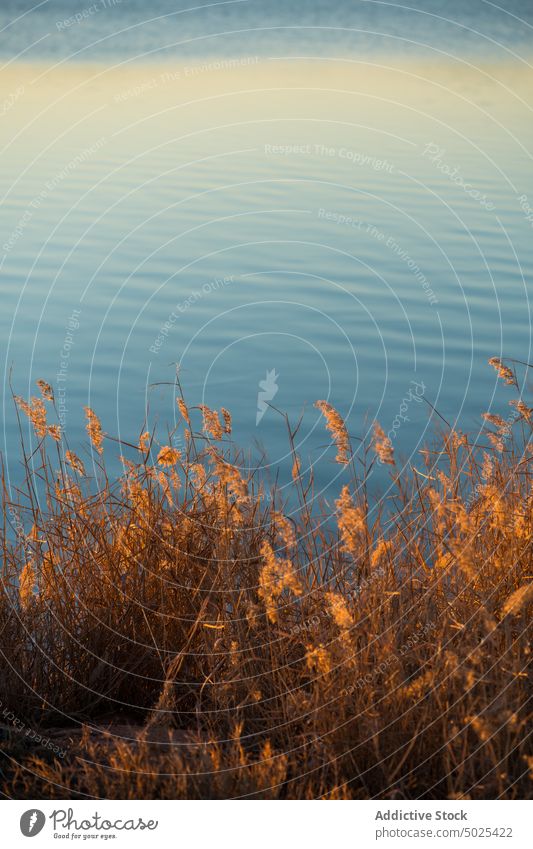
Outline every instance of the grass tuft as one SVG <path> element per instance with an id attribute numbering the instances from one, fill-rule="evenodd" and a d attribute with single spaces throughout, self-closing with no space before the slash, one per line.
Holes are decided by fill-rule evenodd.
<path id="1" fill-rule="evenodd" d="M 343 420 L 330 404 L 317 402 L 350 479 L 340 490 L 331 516 L 313 511 L 312 478 L 303 474 L 290 429 L 295 509 L 282 504 L 278 491 L 265 492 L 254 476 L 243 477 L 227 411 L 187 407 L 180 393 L 180 451 L 144 430 L 125 449 L 123 476 L 113 482 L 104 470 L 110 440 L 93 410 L 86 408 L 94 478 L 48 417 L 55 403 L 51 386 L 40 380 L 41 397 L 15 401 L 33 425 L 37 445 L 30 456 L 24 444 L 25 482 L 14 501 L 3 482 L 3 558 L 0 593 L 2 792 L 16 798 L 400 798 L 531 798 L 531 645 L 532 573 L 531 409 L 515 398 L 512 419 L 486 415 L 487 436 L 476 441 L 448 427 L 420 457 L 420 467 L 400 472 L 390 444 L 377 423 L 369 445 L 352 446 Z M 390 465 L 392 496 L 386 512 L 368 499 L 368 475 L 375 461 Z M 507 385 L 517 387 L 515 374 L 498 359 L 490 361 Z"/>

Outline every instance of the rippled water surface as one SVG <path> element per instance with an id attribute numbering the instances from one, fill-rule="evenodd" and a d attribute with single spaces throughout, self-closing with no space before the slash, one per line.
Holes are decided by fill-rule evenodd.
<path id="1" fill-rule="evenodd" d="M 15 390 L 26 396 L 34 379 L 44 377 L 64 393 L 64 425 L 74 445 L 83 439 L 82 405 L 88 403 L 101 413 L 105 430 L 134 442 L 146 411 L 150 426 L 175 419 L 174 387 L 149 385 L 171 381 L 178 362 L 188 400 L 232 409 L 236 441 L 251 448 L 250 463 L 264 452 L 287 475 L 285 423 L 277 411 L 262 404 L 257 416 L 258 392 L 295 421 L 304 414 L 296 442 L 304 460 L 315 463 L 328 443 L 313 400 L 326 397 L 347 417 L 352 435 L 363 436 L 376 417 L 391 434 L 398 454 L 407 457 L 428 435 L 430 402 L 448 422 L 475 429 L 485 409 L 507 415 L 505 390 L 498 390 L 486 359 L 499 354 L 531 361 L 529 290 L 533 261 L 531 137 L 532 69 L 519 59 L 531 45 L 530 3 L 510 3 L 506 15 L 487 4 L 423 3 L 415 11 L 384 3 L 280 4 L 230 3 L 178 15 L 169 13 L 169 4 L 148 5 L 124 1 L 66 26 L 63 22 L 78 11 L 71 3 L 48 3 L 4 29 L 0 78 L 1 326 L 5 362 L 3 447 L 13 455 L 17 425 L 6 390 L 10 367 Z M 316 470 L 318 483 L 327 489 L 336 473 L 329 451 Z M 25 10 L 24 3 L 3 3 L 0 27 Z"/>
<path id="2" fill-rule="evenodd" d="M 529 0 L 508 0 L 501 4 L 478 0 L 413 0 L 409 3 L 380 0 L 292 0 L 224 0 L 220 2 L 191 2 L 187 0 L 85 0 L 46 0 L 36 3 L 26 0 L 4 0 L 0 10 L 1 56 L 75 61 L 141 59 L 233 55 L 241 53 L 244 44 L 260 56 L 296 56 L 309 53 L 322 56 L 359 55 L 407 56 L 415 53 L 433 58 L 467 55 L 480 57 L 488 54 L 493 59 L 509 58 L 530 49 L 533 8 Z"/>

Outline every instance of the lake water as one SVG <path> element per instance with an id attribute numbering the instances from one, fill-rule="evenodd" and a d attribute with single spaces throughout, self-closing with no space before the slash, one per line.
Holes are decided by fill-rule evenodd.
<path id="1" fill-rule="evenodd" d="M 82 3 L 4 3 L 0 12 L 0 215 L 1 335 L 4 358 L 2 446 L 13 482 L 18 476 L 16 422 L 8 387 L 10 369 L 15 391 L 27 397 L 37 377 L 51 381 L 64 403 L 64 424 L 71 446 L 84 453 L 83 404 L 90 404 L 101 416 L 105 430 L 128 441 L 136 440 L 146 414 L 150 427 L 176 421 L 175 393 L 170 382 L 177 362 L 188 402 L 228 407 L 233 413 L 235 442 L 249 449 L 252 466 L 264 451 L 285 482 L 290 468 L 284 420 L 263 399 L 302 423 L 296 442 L 305 464 L 314 464 L 318 491 L 334 497 L 341 483 L 314 400 L 325 397 L 346 416 L 351 434 L 364 437 L 375 418 L 393 438 L 397 455 L 408 462 L 432 432 L 427 399 L 449 422 L 477 432 L 483 410 L 508 415 L 509 390 L 500 386 L 486 359 L 499 355 L 531 361 L 530 285 L 533 264 L 532 69 L 530 63 L 533 8 L 529 2 L 506 3 L 506 12 L 489 3 L 422 2 L 410 9 L 393 3 L 248 2 L 209 4 L 188 12 L 184 3 Z M 383 470 L 376 469 L 376 486 L 383 486 Z"/>

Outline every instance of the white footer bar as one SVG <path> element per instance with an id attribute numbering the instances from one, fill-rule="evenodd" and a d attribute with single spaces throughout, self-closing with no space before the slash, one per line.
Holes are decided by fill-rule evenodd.
<path id="1" fill-rule="evenodd" d="M 222 849 L 283 849 L 297 847 L 304 849 L 355 849 L 405 847 L 412 849 L 470 847 L 499 847 L 503 849 L 533 849 L 533 801 L 445 801 L 441 802 L 315 801 L 300 802 L 236 801 L 6 801 L 2 803 L 0 843 L 6 847 L 42 847 L 68 845 L 134 847 Z"/>

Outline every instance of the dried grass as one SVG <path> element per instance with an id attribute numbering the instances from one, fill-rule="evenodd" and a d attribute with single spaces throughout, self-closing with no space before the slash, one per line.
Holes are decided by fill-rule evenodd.
<path id="1" fill-rule="evenodd" d="M 508 425 L 502 450 L 472 443 L 466 435 L 446 431 L 411 473 L 390 475 L 394 495 L 386 515 L 379 504 L 367 503 L 367 465 L 359 476 L 344 422 L 329 404 L 320 403 L 343 465 L 349 462 L 351 481 L 342 490 L 329 523 L 312 505 L 312 487 L 293 450 L 296 509 L 283 508 L 278 491 L 266 494 L 253 476 L 242 477 L 237 452 L 227 438 L 231 431 L 230 413 L 202 410 L 204 435 L 194 435 L 194 410 L 179 397 L 185 448 L 180 452 L 145 432 L 125 450 L 123 477 L 114 483 L 107 476 L 102 452 L 106 437 L 95 412 L 86 409 L 97 479 L 88 477 L 83 462 L 61 442 L 50 441 L 45 403 L 53 405 L 53 390 L 41 381 L 42 398 L 16 402 L 33 423 L 38 444 L 15 504 L 4 483 L 3 559 L 0 600 L 2 721 L 12 713 L 23 726 L 63 737 L 64 757 L 7 734 L 2 767 L 4 794 L 17 797 L 188 798 L 482 798 L 531 796 L 531 709 L 532 509 L 530 408 L 517 401 L 520 419 Z M 128 722 L 140 731 L 132 737 L 94 731 L 108 720 Z M 373 446 L 384 463 L 395 462 L 377 426 Z M 508 384 L 515 375 L 494 359 L 499 374 Z M 155 732 L 169 739 L 155 743 Z"/>

